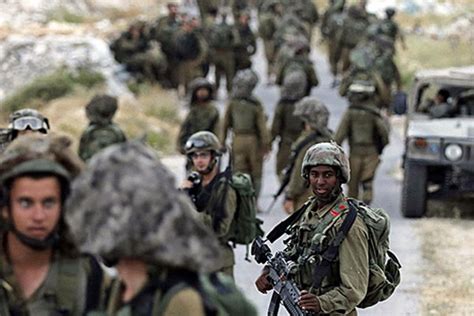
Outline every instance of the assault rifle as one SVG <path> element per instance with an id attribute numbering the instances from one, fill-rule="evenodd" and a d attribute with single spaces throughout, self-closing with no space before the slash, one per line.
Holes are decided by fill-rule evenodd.
<path id="1" fill-rule="evenodd" d="M 257 262 L 262 264 L 266 263 L 269 268 L 268 278 L 273 287 L 274 292 L 272 296 L 267 315 L 270 316 L 274 316 L 278 315 L 279 305 L 282 303 L 291 316 L 307 316 L 314 315 L 312 312 L 305 311 L 297 304 L 300 296 L 300 291 L 292 280 L 288 279 L 289 270 L 289 265 L 286 260 L 285 255 L 281 252 L 277 252 L 273 257 L 270 249 L 261 237 L 256 237 L 252 245 L 251 253 Z"/>

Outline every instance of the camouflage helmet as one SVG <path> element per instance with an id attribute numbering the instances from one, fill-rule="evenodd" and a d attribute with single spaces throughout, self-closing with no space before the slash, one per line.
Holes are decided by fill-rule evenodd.
<path id="1" fill-rule="evenodd" d="M 22 131 L 28 129 L 42 133 L 47 134 L 50 128 L 48 119 L 41 114 L 36 110 L 28 108 L 18 110 L 12 113 L 9 118 L 9 128 L 14 131 Z"/>
<path id="2" fill-rule="evenodd" d="M 295 109 L 293 113 L 296 116 L 298 116 L 305 122 L 314 130 L 319 130 L 326 129 L 328 124 L 330 114 L 326 106 L 319 100 L 316 97 L 308 96 L 299 101 L 295 106 Z"/>
<path id="3" fill-rule="evenodd" d="M 86 115 L 90 121 L 99 124 L 106 124 L 110 123 L 118 108 L 118 103 L 117 98 L 104 94 L 99 94 L 94 96 L 86 106 Z"/>
<path id="4" fill-rule="evenodd" d="M 290 100 L 294 101 L 302 98 L 306 95 L 307 91 L 307 82 L 306 75 L 303 71 L 294 71 L 290 72 L 284 77 L 282 86 L 280 90 L 280 97 L 283 99 Z"/>
<path id="5" fill-rule="evenodd" d="M 204 151 L 209 150 L 213 152 L 219 157 L 222 153 L 222 146 L 219 140 L 216 135 L 211 132 L 207 131 L 199 131 L 201 132 L 194 133 L 186 142 L 184 147 L 186 155 L 190 155 L 195 152 L 200 151 Z"/>
<path id="6" fill-rule="evenodd" d="M 63 136 L 42 136 L 33 134 L 22 137 L 16 139 L 9 145 L 0 158 L 0 182 L 3 186 L 9 180 L 25 174 L 38 173 L 50 173 L 64 179 L 68 182 L 73 177 L 80 173 L 83 167 L 83 162 L 71 148 L 72 141 L 68 138 Z"/>
<path id="7" fill-rule="evenodd" d="M 196 218 L 192 203 L 186 194 L 176 189 L 174 176 L 158 159 L 154 151 L 137 140 L 109 147 L 92 158 L 87 168 L 72 184 L 72 192 L 66 204 L 66 221 L 70 224 L 73 237 L 81 251 L 98 255 L 111 262 L 128 257 L 139 259 L 149 264 L 157 264 L 197 271 L 212 269 L 219 254 L 217 240 Z"/>
<path id="8" fill-rule="evenodd" d="M 303 161 L 301 170 L 301 174 L 303 178 L 308 178 L 309 174 L 309 168 L 320 165 L 326 165 L 335 167 L 339 169 L 341 173 L 341 183 L 347 183 L 350 178 L 350 167 L 348 158 L 343 149 L 343 148 L 338 145 L 334 142 L 322 142 L 324 143 L 319 143 L 312 146 L 306 151 Z"/>
<path id="9" fill-rule="evenodd" d="M 233 80 L 232 85 L 232 90 L 231 94 L 233 98 L 241 98 L 250 97 L 257 84 L 259 80 L 258 75 L 251 69 L 246 69 L 242 70 L 239 70 L 236 74 Z"/>

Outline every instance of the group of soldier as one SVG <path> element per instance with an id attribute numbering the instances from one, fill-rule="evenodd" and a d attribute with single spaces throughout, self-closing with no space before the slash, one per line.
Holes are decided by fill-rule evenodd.
<path id="1" fill-rule="evenodd" d="M 186 156 L 189 176 L 177 187 L 171 174 L 152 150 L 140 141 L 127 141 L 125 134 L 112 120 L 117 108 L 117 99 L 99 94 L 88 103 L 86 110 L 90 123 L 81 137 L 78 155 L 72 151 L 70 139 L 49 134 L 49 121 L 35 110 L 27 109 L 12 113 L 7 134 L 9 143 L 0 155 L 1 256 L 0 261 L 0 315 L 214 315 L 222 307 L 231 315 L 255 315 L 255 310 L 233 285 L 234 250 L 229 235 L 234 225 L 240 199 L 238 190 L 229 183 L 229 175 L 221 171 L 223 154 L 229 153 L 233 172 L 248 174 L 258 199 L 261 190 L 263 159 L 270 153 L 273 141 L 278 141 L 276 169 L 280 181 L 286 185 L 283 208 L 290 216 L 283 226 L 289 235 L 284 254 L 294 265 L 289 275 L 301 291 L 296 303 L 301 309 L 314 314 L 356 314 L 356 306 L 366 299 L 372 272 L 369 266 L 369 229 L 362 217 L 356 216 L 341 238 L 341 233 L 354 206 L 365 208 L 372 202 L 372 183 L 381 153 L 389 138 L 389 125 L 384 114 L 390 103 L 389 88 L 378 65 L 389 44 L 393 63 L 393 40 L 389 41 L 380 20 L 367 27 L 364 43 L 353 47 L 350 53 L 345 45 L 338 54 L 348 59 L 339 92 L 348 98 L 350 104 L 334 134 L 328 127 L 330 111 L 310 90 L 319 83 L 310 56 L 312 31 L 318 19 L 317 9 L 311 1 L 301 0 L 282 1 L 266 0 L 258 4 L 259 32 L 263 40 L 268 61 L 268 79 L 280 85 L 281 94 L 269 129 L 263 104 L 253 93 L 258 81 L 250 59 L 256 49 L 255 38 L 248 25 L 250 14 L 245 3 L 233 3 L 232 17 L 246 26 L 253 40 L 245 42 L 228 22 L 220 7 L 199 5 L 201 18 L 178 14 L 176 3 L 168 4 L 169 15 L 161 18 L 151 28 L 136 23 L 113 44 L 113 51 L 129 70 L 176 88 L 182 86 L 189 94 L 189 112 L 182 125 L 177 143 L 178 150 Z M 322 31 L 328 41 L 340 38 L 327 31 L 336 14 L 374 19 L 365 10 L 364 1 L 345 10 L 343 1 L 331 1 L 331 6 L 324 15 Z M 228 98 L 223 119 L 213 102 L 220 72 L 226 75 Z M 255 284 L 259 292 L 266 293 L 274 287 L 266 265 Z M 215 27 L 228 28 L 232 38 L 228 47 L 222 38 L 211 41 Z M 211 60 L 215 65 L 216 85 L 206 79 L 206 64 Z M 325 250 L 338 239 L 334 261 L 325 262 Z M 166 57 L 164 65 L 156 58 L 148 59 L 153 50 Z M 349 140 L 350 156 L 340 146 L 345 138 Z M 110 276 L 104 265 L 115 267 L 118 276 Z M 318 273 L 322 261 L 328 264 L 325 274 Z M 351 200 L 346 197 L 341 186 L 346 182 Z M 235 294 L 226 302 L 222 303 L 228 293 Z M 180 55 L 179 50 L 193 56 Z"/>

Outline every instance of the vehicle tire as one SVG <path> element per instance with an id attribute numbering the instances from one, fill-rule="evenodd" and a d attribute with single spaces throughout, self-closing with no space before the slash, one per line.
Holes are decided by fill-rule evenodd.
<path id="1" fill-rule="evenodd" d="M 401 210 L 404 217 L 413 218 L 418 218 L 424 216 L 426 205 L 426 197 L 427 167 L 421 164 L 418 164 L 414 162 L 406 161 L 404 168 L 404 178 L 402 192 Z"/>

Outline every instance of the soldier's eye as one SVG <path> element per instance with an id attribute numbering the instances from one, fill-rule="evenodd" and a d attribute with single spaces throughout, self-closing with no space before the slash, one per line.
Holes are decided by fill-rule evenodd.
<path id="1" fill-rule="evenodd" d="M 31 207 L 33 203 L 32 202 L 30 199 L 20 199 L 18 202 L 18 203 L 21 208 L 27 208 Z"/>
<path id="2" fill-rule="evenodd" d="M 46 199 L 43 203 L 43 207 L 47 209 L 50 209 L 56 206 L 58 202 L 56 199 L 52 198 L 50 199 Z"/>

